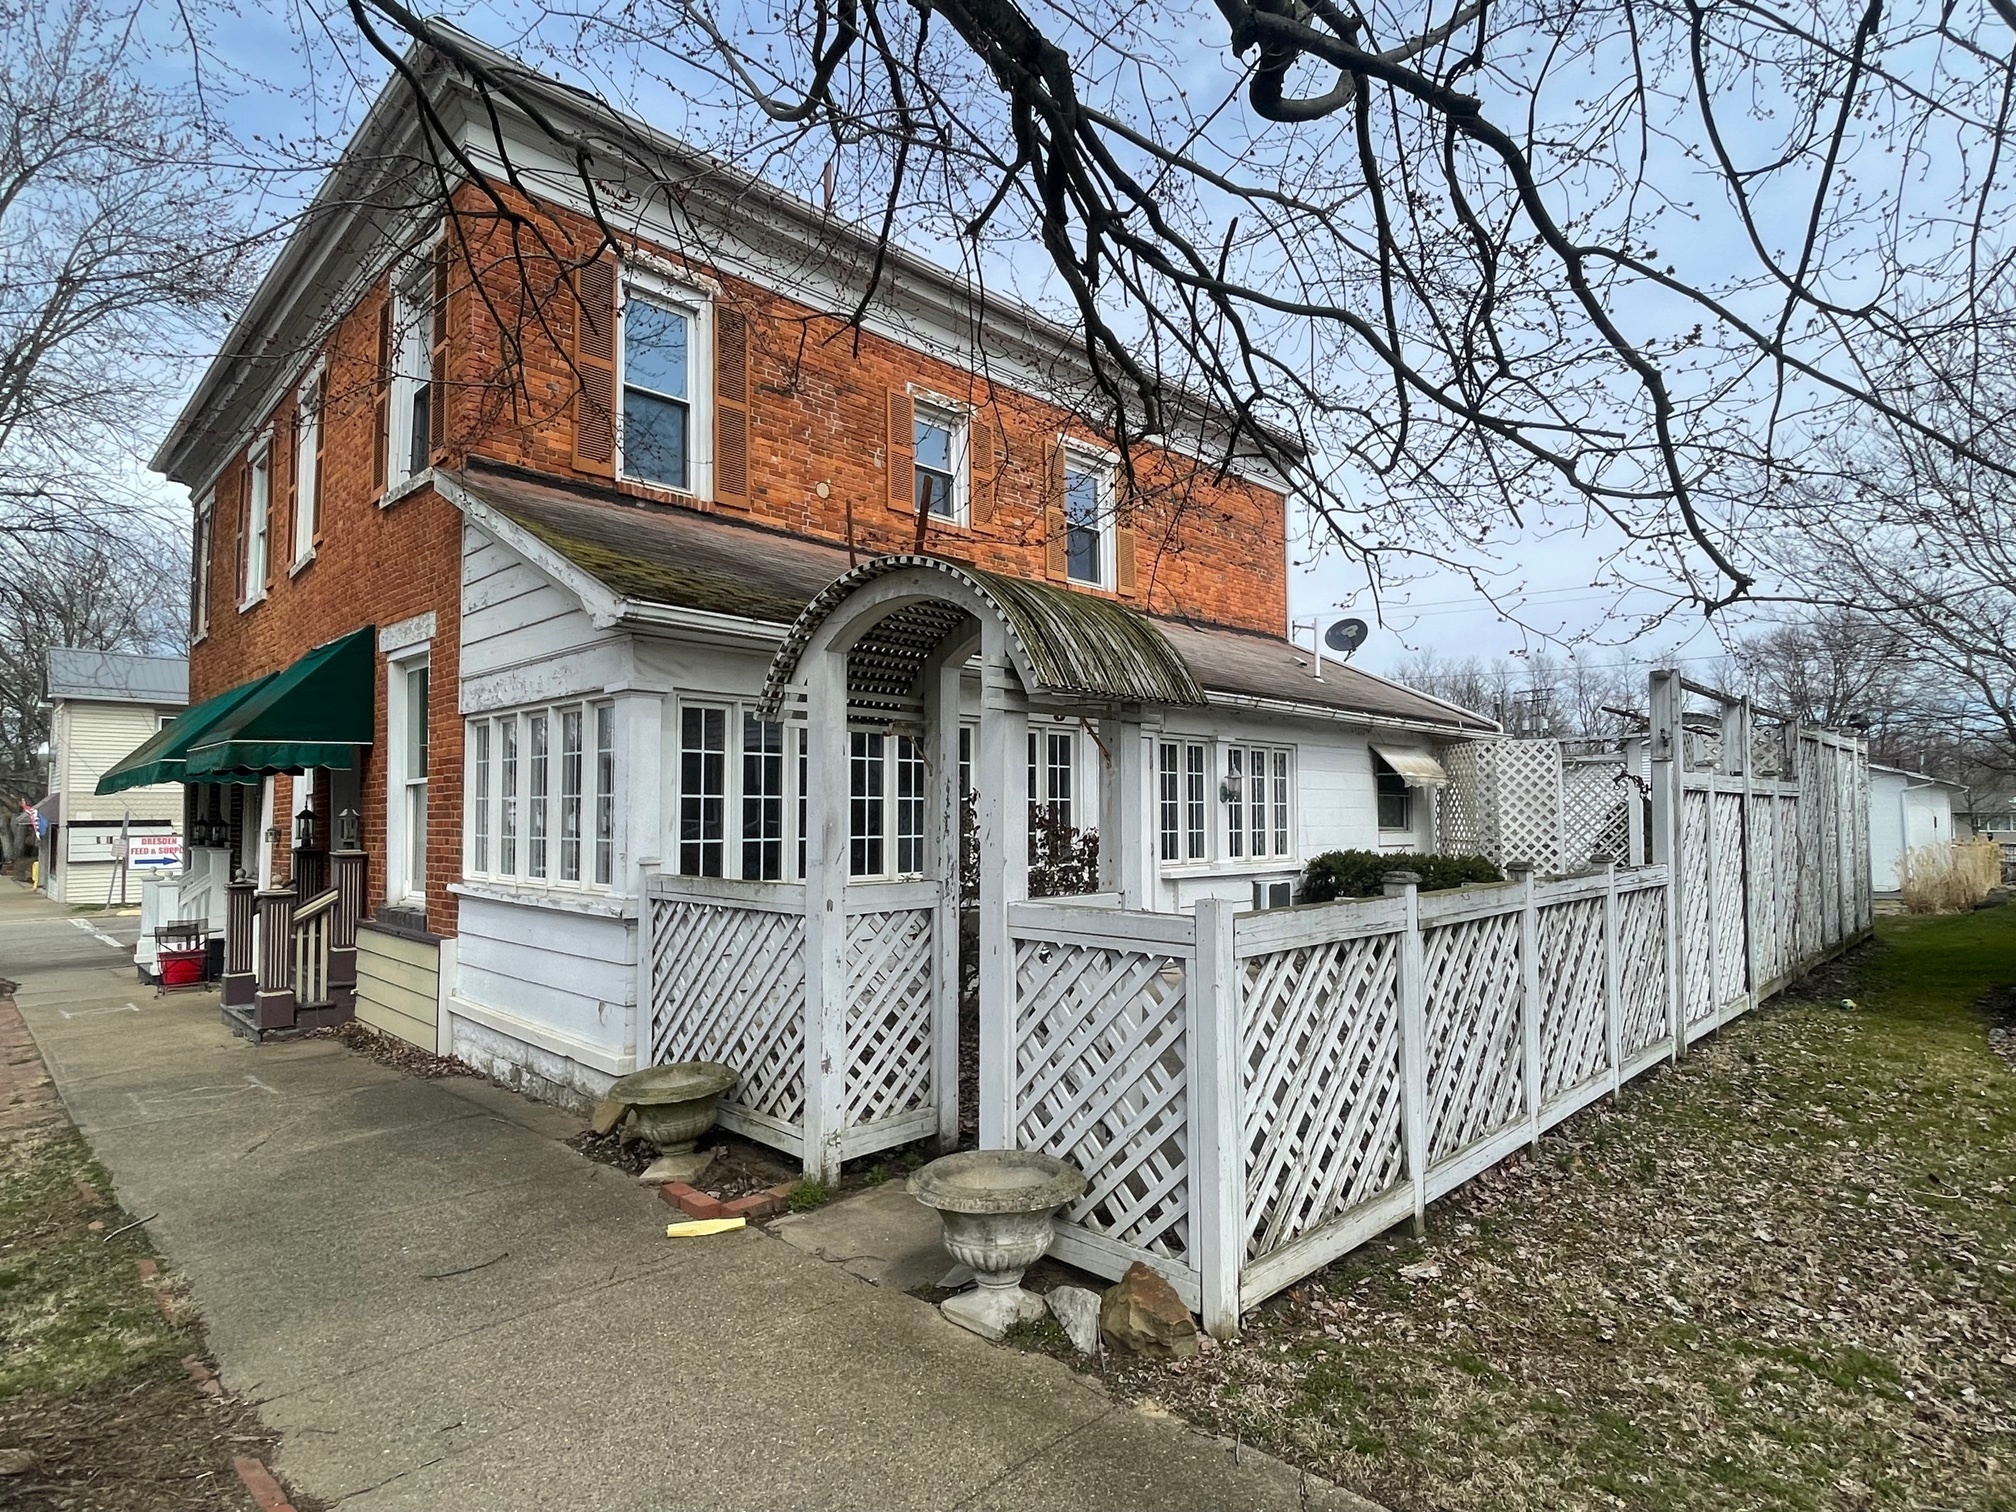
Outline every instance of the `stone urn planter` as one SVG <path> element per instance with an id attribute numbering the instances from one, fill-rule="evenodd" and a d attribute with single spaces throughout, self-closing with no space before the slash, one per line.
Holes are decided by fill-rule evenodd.
<path id="1" fill-rule="evenodd" d="M 1086 1182 L 1081 1171 L 1054 1156 L 1015 1150 L 982 1150 L 957 1153 L 931 1162 L 908 1178 L 908 1191 L 918 1202 L 939 1212 L 945 1250 L 975 1273 L 976 1289 L 946 1300 L 940 1307 L 949 1319 L 986 1337 L 999 1339 L 1012 1324 L 1040 1319 L 1046 1310 L 1044 1302 L 1018 1285 L 1026 1268 L 1042 1257 L 1052 1243 L 1052 1214 L 1084 1193 Z"/>
<path id="2" fill-rule="evenodd" d="M 652 1067 L 617 1079 L 606 1094 L 607 1100 L 628 1104 L 636 1114 L 639 1133 L 667 1154 L 691 1152 L 697 1140 L 715 1123 L 718 1096 L 736 1083 L 740 1075 L 728 1066 L 709 1062 L 683 1062 Z"/>

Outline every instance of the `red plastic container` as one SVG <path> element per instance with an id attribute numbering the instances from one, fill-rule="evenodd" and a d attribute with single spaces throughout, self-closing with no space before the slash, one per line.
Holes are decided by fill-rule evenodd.
<path id="1" fill-rule="evenodd" d="M 162 985 L 167 986 L 191 985 L 201 981 L 206 953 L 201 947 L 192 949 L 164 949 L 157 952 Z"/>

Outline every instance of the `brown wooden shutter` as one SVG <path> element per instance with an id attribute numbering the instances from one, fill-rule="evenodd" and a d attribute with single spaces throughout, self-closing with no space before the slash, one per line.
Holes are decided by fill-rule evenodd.
<path id="1" fill-rule="evenodd" d="M 573 354 L 576 370 L 574 466 L 579 470 L 605 477 L 614 477 L 616 396 L 615 383 L 617 273 L 613 258 L 602 257 L 576 271 L 575 280 L 577 302 Z"/>
<path id="2" fill-rule="evenodd" d="M 1058 438 L 1051 443 L 1047 459 L 1043 517 L 1046 575 L 1060 580 L 1068 578 L 1068 546 L 1066 500 L 1067 487 L 1066 452 L 1062 439 Z"/>
<path id="3" fill-rule="evenodd" d="M 969 465 L 969 521 L 977 527 L 990 525 L 995 514 L 998 483 L 997 431 L 986 419 L 976 418 L 970 423 L 968 433 Z"/>
<path id="4" fill-rule="evenodd" d="M 916 508 L 915 461 L 915 422 L 914 403 L 907 391 L 891 390 L 888 396 L 888 505 L 906 513 L 914 513 Z"/>
<path id="5" fill-rule="evenodd" d="M 741 312 L 716 305 L 715 316 L 715 418 L 714 493 L 718 502 L 746 507 L 750 500 L 747 334 L 747 319 Z"/>
<path id="6" fill-rule="evenodd" d="M 382 493 L 387 485 L 389 456 L 389 400 L 391 384 L 394 296 L 392 282 L 388 279 L 386 293 L 379 312 L 373 398 L 373 492 Z"/>
<path id="7" fill-rule="evenodd" d="M 445 449 L 448 432 L 447 352 L 451 247 L 445 238 L 433 250 L 431 317 L 429 425 L 430 458 L 436 461 Z"/>
<path id="8" fill-rule="evenodd" d="M 1129 507 L 1120 504 L 1117 508 L 1113 535 L 1115 558 L 1115 585 L 1118 592 L 1125 597 L 1137 595 L 1136 534 Z"/>

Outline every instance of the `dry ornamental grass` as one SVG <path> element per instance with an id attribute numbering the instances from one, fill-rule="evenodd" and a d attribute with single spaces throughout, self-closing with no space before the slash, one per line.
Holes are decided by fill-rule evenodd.
<path id="1" fill-rule="evenodd" d="M 1897 862 L 1901 896 L 1909 912 L 1917 914 L 1961 912 L 1983 903 L 2000 881 L 2001 851 L 1999 844 L 1984 838 L 1913 847 L 1903 852 Z"/>

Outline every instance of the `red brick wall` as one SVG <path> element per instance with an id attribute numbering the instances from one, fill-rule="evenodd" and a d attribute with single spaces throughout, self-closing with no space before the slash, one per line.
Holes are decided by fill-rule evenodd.
<path id="1" fill-rule="evenodd" d="M 994 518 L 982 527 L 931 524 L 925 550 L 1008 574 L 1040 578 L 1045 572 L 1045 480 L 1050 448 L 1060 432 L 1095 441 L 1064 409 L 994 386 L 959 369 L 731 278 L 714 275 L 720 302 L 744 312 L 749 328 L 750 495 L 745 514 L 783 529 L 856 545 L 866 554 L 913 549 L 915 514 L 888 505 L 887 410 L 889 394 L 911 384 L 974 405 L 1004 440 Z M 459 297 L 454 322 L 461 385 L 452 429 L 456 448 L 546 472 L 573 473 L 575 370 L 564 355 L 576 312 L 556 258 L 585 257 L 599 240 L 586 220 L 517 203 L 544 236 L 483 213 L 473 197 L 465 199 L 467 251 L 457 284 L 480 274 L 484 298 Z M 1143 449 L 1136 455 L 1136 486 L 1127 508 L 1136 530 L 1136 607 L 1274 634 L 1283 634 L 1287 616 L 1286 527 L 1282 496 L 1177 453 Z M 743 508 L 625 485 L 625 491 L 742 515 Z"/>
<path id="2" fill-rule="evenodd" d="M 314 561 L 292 574 L 293 528 L 288 489 L 294 401 L 290 393 L 273 415 L 275 462 L 268 597 L 244 613 L 240 611 L 246 468 L 242 451 L 218 481 L 207 635 L 191 652 L 191 699 L 201 699 L 285 666 L 312 648 L 365 625 L 383 626 L 432 610 L 438 618 L 431 653 L 427 920 L 434 932 L 454 933 L 457 901 L 445 888 L 460 876 L 462 747 L 457 668 L 461 523 L 455 508 L 426 489 L 381 509 L 374 479 L 376 332 L 382 286 L 341 322 L 326 348 L 329 398 L 325 407 L 320 527 Z M 386 781 L 386 676 L 382 657 L 374 673 L 375 741 L 363 755 L 361 816 L 372 906 L 382 899 L 385 881 Z M 288 824 L 283 805 L 277 823 Z"/>

